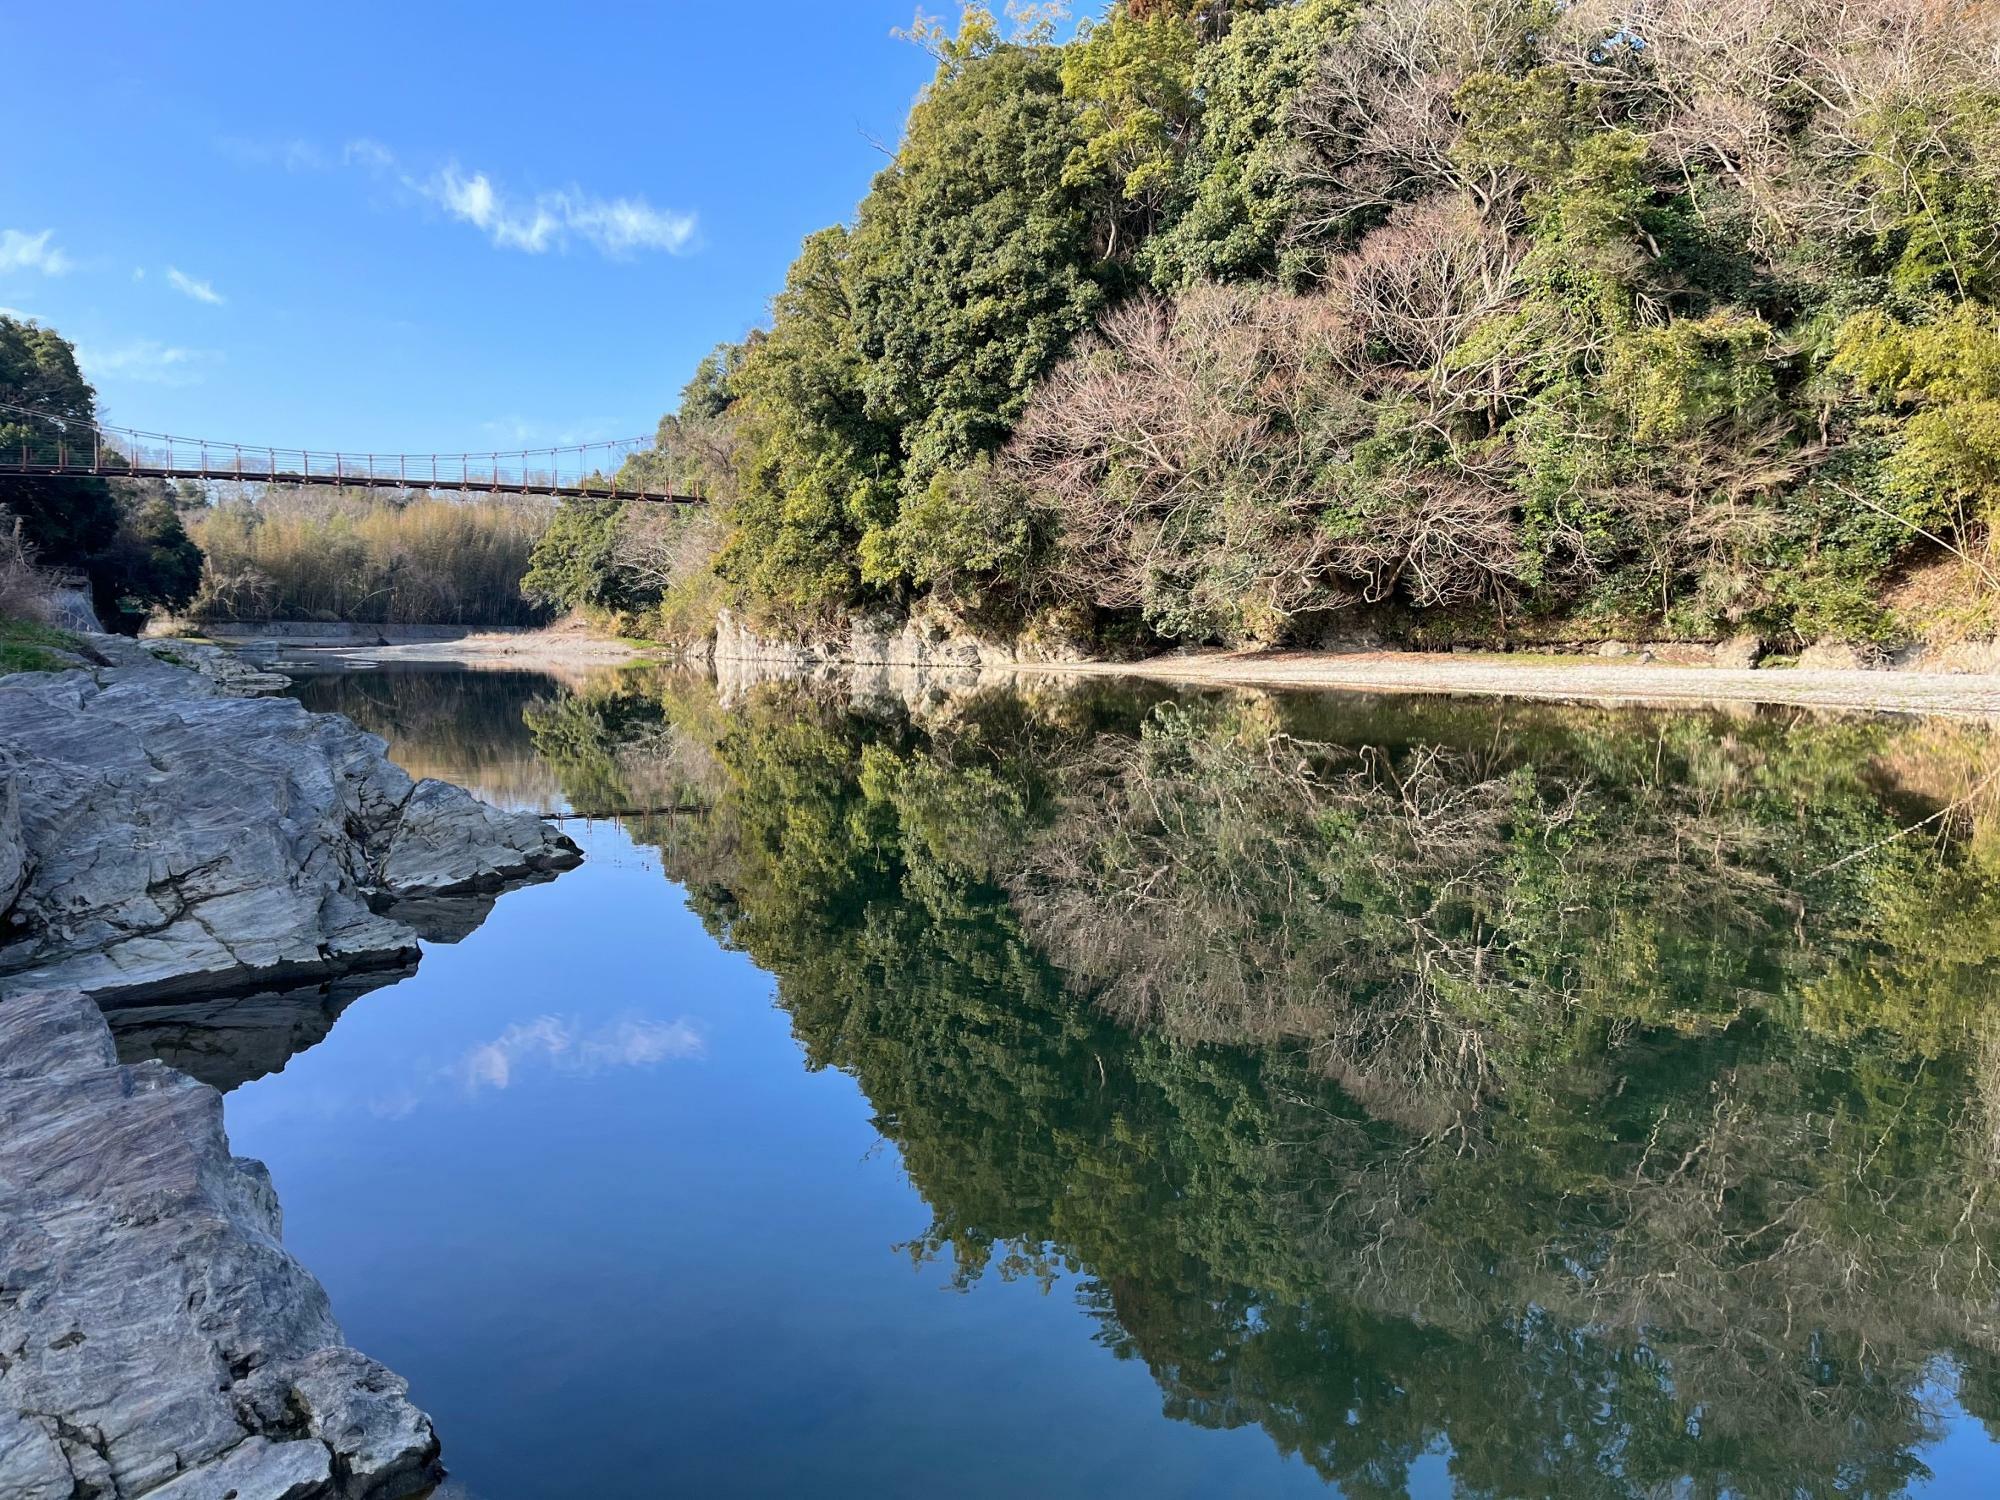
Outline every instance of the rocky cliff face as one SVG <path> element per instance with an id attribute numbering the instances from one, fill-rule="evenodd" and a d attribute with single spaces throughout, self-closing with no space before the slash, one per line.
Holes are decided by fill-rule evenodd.
<path id="1" fill-rule="evenodd" d="M 858 702 L 900 703 L 912 709 L 941 701 L 979 685 L 981 674 L 1036 662 L 1081 660 L 1081 652 L 1073 645 L 1022 640 L 1013 642 L 983 640 L 967 632 L 959 622 L 935 612 L 921 612 L 908 618 L 885 611 L 851 619 L 843 636 L 820 644 L 760 636 L 741 616 L 726 608 L 719 612 L 709 659 L 723 700 L 766 680 L 821 680 L 838 684 Z"/>
<path id="2" fill-rule="evenodd" d="M 1013 642 L 984 640 L 967 632 L 960 623 L 938 613 L 922 612 L 907 618 L 888 612 L 860 615 L 849 622 L 844 637 L 818 644 L 762 637 L 732 609 L 719 611 L 713 647 L 715 662 L 779 669 L 789 675 L 823 666 L 859 666 L 921 671 L 971 671 L 1014 666 L 1026 662 L 1081 659 L 1075 646 L 1048 645 L 1029 640 Z"/>
<path id="3" fill-rule="evenodd" d="M 531 815 L 504 813 L 443 782 L 414 780 L 385 757 L 383 742 L 338 716 L 312 714 L 291 700 L 248 697 L 274 680 L 211 648 L 177 642 L 133 643 L 101 636 L 91 643 L 105 663 L 62 674 L 26 673 L 0 678 L 0 995 L 71 985 L 108 1004 L 270 986 L 411 960 L 419 933 L 394 913 L 397 900 L 486 890 L 576 863 L 576 846 Z"/>
<path id="4" fill-rule="evenodd" d="M 279 1208 L 261 1164 L 229 1155 L 219 1094 L 154 1060 L 121 1066 L 99 1009 L 75 990 L 17 995 L 0 1001 L 0 1494 L 15 1500 L 222 1500 L 394 1500 L 424 1492 L 439 1478 L 437 1437 L 397 1376 L 343 1343 L 321 1287 L 281 1246 Z"/>
<path id="5" fill-rule="evenodd" d="M 383 742 L 342 718 L 256 695 L 284 682 L 208 646 L 91 637 L 71 672 L 0 677 L 0 1496 L 18 1500 L 394 1500 L 427 1492 L 440 1478 L 437 1437 L 397 1376 L 342 1343 L 322 1289 L 279 1243 L 279 1208 L 261 1165 L 229 1155 L 218 1093 L 151 1056 L 121 1064 L 101 1006 L 128 1018 L 127 1057 L 152 1046 L 227 1084 L 272 1068 L 328 1027 L 348 998 L 415 963 L 418 936 L 462 936 L 460 918 L 507 883 L 574 865 L 577 848 L 534 816 L 503 813 L 440 781 L 415 781 L 385 757 Z M 308 979 L 318 991 L 277 993 Z"/>

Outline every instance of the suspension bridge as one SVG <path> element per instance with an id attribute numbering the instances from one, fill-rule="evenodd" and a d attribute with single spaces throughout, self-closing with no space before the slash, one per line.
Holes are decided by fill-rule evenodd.
<path id="1" fill-rule="evenodd" d="M 162 479 L 286 486 L 331 486 L 694 505 L 706 503 L 706 496 L 647 485 L 621 484 L 616 475 L 625 457 L 653 448 L 650 436 L 503 452 L 375 453 L 201 439 L 109 425 L 0 401 L 0 479 L 16 475 L 43 478 Z"/>

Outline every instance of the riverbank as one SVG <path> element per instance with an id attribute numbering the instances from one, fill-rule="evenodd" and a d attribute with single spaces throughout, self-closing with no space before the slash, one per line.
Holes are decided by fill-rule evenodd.
<path id="1" fill-rule="evenodd" d="M 1577 657 L 1470 656 L 1401 652 L 1331 653 L 1297 652 L 1247 652 L 1176 655 L 1130 663 L 1062 662 L 1024 664 L 1016 670 L 1051 673 L 1134 676 L 1203 685 L 1473 695 L 1616 704 L 1760 703 L 1861 712 L 1895 712 L 2000 719 L 2000 675 L 1926 672 L 1901 669 L 1730 668 Z"/>
<path id="2" fill-rule="evenodd" d="M 576 621 L 536 630 L 457 632 L 445 627 L 239 627 L 209 637 L 251 656 L 295 652 L 344 666 L 384 663 L 427 663 L 544 671 L 560 677 L 667 656 L 713 666 L 726 680 L 884 672 L 944 683 L 1013 674 L 1123 675 L 1203 685 L 1503 696 L 1537 700 L 1612 703 L 1763 703 L 1860 712 L 1903 712 L 1985 718 L 2000 716 L 2000 672 L 1912 666 L 1733 666 L 1712 664 L 1720 653 L 1693 647 L 1678 656 L 1633 648 L 1628 654 L 1456 653 L 1385 650 L 1197 651 L 1115 662 L 978 641 L 917 622 L 897 630 L 858 626 L 847 640 L 820 646 L 760 638 L 726 613 L 713 640 L 696 648 L 607 637 Z M 1994 653 L 1987 650 L 1961 658 L 1983 668 Z"/>
<path id="3" fill-rule="evenodd" d="M 762 678 L 862 673 L 882 687 L 900 684 L 952 687 L 992 674 L 1130 676 L 1203 685 L 1485 695 L 1552 701 L 1680 704 L 1714 702 L 1765 703 L 1851 711 L 1888 711 L 1980 717 L 2000 716 L 2000 678 L 1990 649 L 1916 659 L 1907 665 L 1868 670 L 1854 652 L 1817 648 L 1795 665 L 1756 666 L 1763 645 L 1747 640 L 1716 647 L 1603 643 L 1590 654 L 1543 652 L 1442 653 L 1379 649 L 1197 651 L 1118 661 L 1087 658 L 1081 652 L 1033 643 L 990 642 L 972 636 L 940 616 L 859 618 L 843 638 L 818 645 L 762 636 L 727 609 L 719 617 L 710 655 L 719 680 L 732 689 Z"/>
<path id="4" fill-rule="evenodd" d="M 344 1343 L 322 1287 L 280 1243 L 280 1207 L 262 1164 L 230 1154 L 220 1094 L 155 1060 L 120 1064 L 102 1012 L 76 990 L 15 995 L 0 1005 L 0 1330 L 0 1492 L 14 1500 L 68 1500 L 91 1495 L 158 1499 L 391 1500 L 428 1493 L 441 1477 L 438 1436 L 397 1375 Z"/>
<path id="5" fill-rule="evenodd" d="M 577 846 L 535 816 L 498 810 L 445 781 L 415 779 L 387 758 L 384 742 L 341 717 L 263 695 L 287 681 L 211 644 L 52 634 L 44 651 L 52 667 L 0 675 L 0 1495 L 46 1500 L 86 1496 L 396 1500 L 428 1492 L 439 1477 L 437 1437 L 397 1376 L 344 1344 L 322 1288 L 281 1246 L 279 1207 L 262 1166 L 229 1153 L 219 1093 L 114 1036 L 107 1021 L 136 1006 L 155 1031 L 185 1002 L 212 1016 L 243 995 L 254 1017 L 286 1019 L 283 992 L 305 986 L 331 1004 L 417 964 L 420 939 L 451 942 L 474 928 L 500 890 L 577 864 Z M 240 1079 L 258 1068 L 195 1046 L 221 1076 Z"/>
<path id="6" fill-rule="evenodd" d="M 605 636 L 579 621 L 568 620 L 540 628 L 475 629 L 452 626 L 389 625 L 295 622 L 247 622 L 196 624 L 167 621 L 147 633 L 155 639 L 172 639 L 186 635 L 250 654 L 308 652 L 342 662 L 410 661 L 557 669 L 612 665 L 646 656 L 647 645 Z"/>

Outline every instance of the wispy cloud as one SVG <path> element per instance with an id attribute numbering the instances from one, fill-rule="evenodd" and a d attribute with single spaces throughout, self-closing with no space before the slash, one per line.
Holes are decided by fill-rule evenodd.
<path id="1" fill-rule="evenodd" d="M 22 321 L 39 321 L 38 315 L 21 309 L 5 306 L 0 306 L 0 315 Z"/>
<path id="2" fill-rule="evenodd" d="M 222 294 L 218 293 L 210 282 L 190 276 L 173 266 L 168 266 L 166 273 L 169 283 L 177 290 L 197 301 L 212 305 L 221 305 L 227 300 Z"/>
<path id="3" fill-rule="evenodd" d="M 701 1035 L 686 1019 L 668 1022 L 646 1019 L 625 1019 L 585 1031 L 572 1019 L 547 1014 L 528 1022 L 510 1025 L 499 1037 L 469 1049 L 453 1071 L 469 1090 L 506 1089 L 525 1065 L 544 1065 L 565 1073 L 590 1075 L 613 1068 L 651 1066 L 672 1059 L 700 1057 L 705 1049 Z"/>
<path id="4" fill-rule="evenodd" d="M 550 444 L 564 446 L 603 441 L 619 436 L 614 422 L 607 418 L 595 417 L 558 424 L 537 421 L 515 413 L 482 422 L 478 426 L 483 433 L 517 448 Z"/>
<path id="5" fill-rule="evenodd" d="M 324 170 L 332 164 L 324 151 L 312 142 L 300 139 L 265 139 L 225 136 L 216 141 L 217 147 L 224 156 L 244 166 L 277 166 L 291 172 Z"/>
<path id="6" fill-rule="evenodd" d="M 355 166 L 380 171 L 393 170 L 398 166 L 394 152 L 380 142 L 366 138 L 358 138 L 348 142 L 342 150 L 342 164 L 349 166 Z"/>
<path id="7" fill-rule="evenodd" d="M 71 269 L 73 263 L 53 242 L 53 230 L 46 229 L 34 234 L 10 228 L 0 231 L 0 272 L 31 270 L 50 276 L 59 276 Z"/>
<path id="8" fill-rule="evenodd" d="M 581 240 L 609 258 L 622 259 L 641 251 L 681 253 L 690 247 L 697 228 L 694 214 L 658 210 L 640 197 L 598 198 L 573 189 L 539 194 L 526 202 L 507 195 L 485 172 L 466 172 L 454 161 L 424 180 L 406 179 L 411 187 L 458 219 L 484 232 L 495 247 L 537 254 Z"/>
<path id="9" fill-rule="evenodd" d="M 109 376 L 145 383 L 176 386 L 198 383 L 204 376 L 206 367 L 222 359 L 219 351 L 167 345 L 155 340 L 143 339 L 107 348 L 81 347 L 78 351 L 79 363 L 94 381 Z"/>
<path id="10" fill-rule="evenodd" d="M 216 143 L 224 154 L 245 165 L 279 166 L 288 171 L 322 171 L 345 167 L 392 180 L 399 188 L 442 209 L 450 217 L 480 230 L 494 247 L 537 255 L 583 243 L 609 259 L 627 259 L 642 253 L 685 254 L 695 248 L 699 223 L 695 213 L 658 208 L 640 195 L 599 196 L 574 186 L 522 196 L 509 191 L 487 171 L 465 169 L 455 158 L 429 172 L 415 169 L 384 143 L 366 136 L 349 140 L 335 153 L 303 140 L 259 140 L 225 136 Z"/>

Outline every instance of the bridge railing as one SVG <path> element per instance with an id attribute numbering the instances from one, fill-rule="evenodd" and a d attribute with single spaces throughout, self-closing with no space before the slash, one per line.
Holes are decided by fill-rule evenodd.
<path id="1" fill-rule="evenodd" d="M 598 493 L 626 491 L 636 498 L 690 500 L 700 497 L 620 486 L 613 477 L 625 455 L 651 446 L 646 439 L 630 439 L 514 452 L 385 454 L 235 444 L 116 429 L 0 404 L 0 473 L 158 477 L 259 483 L 447 489 L 461 491 Z"/>
<path id="2" fill-rule="evenodd" d="M 613 480 L 597 468 L 563 466 L 559 453 L 539 456 L 459 454 L 385 455 L 190 444 L 93 443 L 86 438 L 76 443 L 56 436 L 8 434 L 10 441 L 0 441 L 0 472 L 184 477 L 225 482 L 385 486 L 511 491 L 614 486 Z"/>

